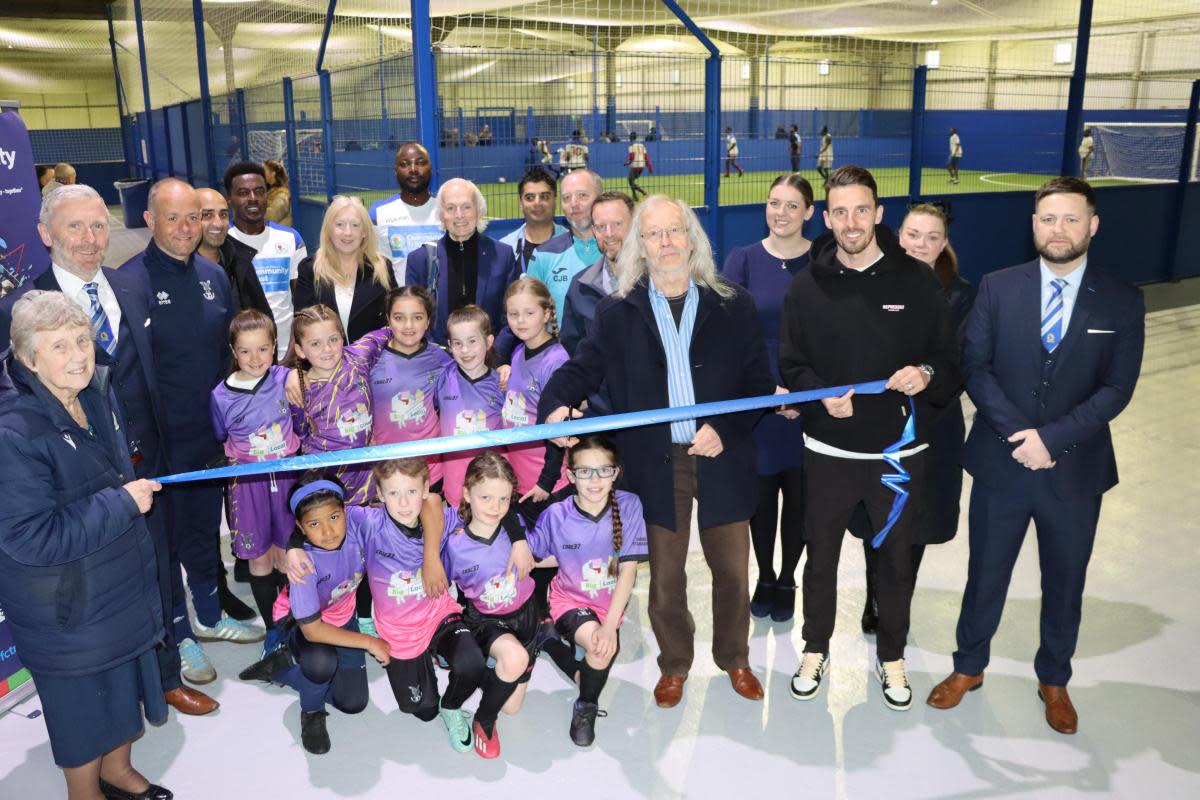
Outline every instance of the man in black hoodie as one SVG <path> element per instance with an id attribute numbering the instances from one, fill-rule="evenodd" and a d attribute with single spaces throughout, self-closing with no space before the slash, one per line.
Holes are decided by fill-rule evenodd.
<path id="1" fill-rule="evenodd" d="M 806 493 L 819 501 L 805 505 L 805 536 L 808 554 L 803 576 L 804 656 L 790 686 L 793 696 L 804 701 L 816 697 L 829 662 L 829 645 L 836 613 L 837 571 L 842 539 L 852 510 L 861 501 L 868 510 L 873 529 L 887 534 L 880 545 L 879 606 L 876 671 L 887 707 L 907 711 L 912 695 L 903 665 L 913 585 L 912 545 L 919 514 L 926 444 L 920 422 L 926 407 L 946 404 L 961 385 L 957 345 L 946 302 L 934 273 L 924 264 L 906 255 L 889 229 L 880 225 L 883 211 L 872 174 L 850 164 L 832 172 L 826 184 L 827 206 L 824 219 L 831 232 L 813 243 L 810 269 L 797 274 L 784 300 L 780 358 L 781 374 L 789 390 L 798 391 L 887 379 L 884 393 L 854 397 L 854 392 L 804 405 Z M 900 506 L 899 495 L 880 480 L 884 475 L 907 471 L 912 479 L 899 487 L 908 493 L 908 504 Z M 882 459 L 884 450 L 898 443 L 889 455 L 903 467 L 896 471 Z M 913 438 L 902 436 L 913 426 Z"/>

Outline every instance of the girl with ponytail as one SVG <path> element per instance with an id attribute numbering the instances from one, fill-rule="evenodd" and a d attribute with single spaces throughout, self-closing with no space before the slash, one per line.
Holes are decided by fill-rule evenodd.
<path id="1" fill-rule="evenodd" d="M 549 587 L 549 608 L 559 638 L 542 645 L 569 678 L 579 675 L 579 696 L 574 705 L 570 728 L 571 741 L 582 747 L 592 744 L 600 694 L 619 649 L 618 629 L 636 581 L 637 564 L 648 559 L 646 531 L 641 502 L 636 495 L 613 488 L 619 473 L 617 448 L 610 438 L 593 433 L 581 438 L 568 453 L 568 477 L 575 487 L 575 494 L 548 507 L 538 520 L 528 542 L 535 558 L 543 559 L 542 565 L 557 564 L 559 570 Z M 582 650 L 583 658 L 576 659 L 577 647 Z"/>

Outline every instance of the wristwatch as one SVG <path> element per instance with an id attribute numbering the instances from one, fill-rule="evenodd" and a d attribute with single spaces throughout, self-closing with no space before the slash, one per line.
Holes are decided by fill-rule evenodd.
<path id="1" fill-rule="evenodd" d="M 931 365 L 923 363 L 916 367 L 925 374 L 927 378 L 930 382 L 934 379 L 935 371 Z"/>

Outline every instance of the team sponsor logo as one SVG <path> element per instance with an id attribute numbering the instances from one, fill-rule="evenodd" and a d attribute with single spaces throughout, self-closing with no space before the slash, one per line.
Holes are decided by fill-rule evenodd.
<path id="1" fill-rule="evenodd" d="M 168 292 L 164 291 L 159 291 L 156 296 L 158 301 L 158 306 L 170 305 L 172 301 Z"/>
<path id="2" fill-rule="evenodd" d="M 883 304 L 882 309 L 889 312 L 902 312 L 905 308 L 905 304 Z"/>
<path id="3" fill-rule="evenodd" d="M 424 390 L 418 389 L 412 392 L 403 391 L 393 396 L 391 404 L 390 416 L 391 421 L 402 427 L 409 424 L 417 425 L 425 421 L 427 414 Z"/>
<path id="4" fill-rule="evenodd" d="M 414 573 L 407 570 L 398 570 L 391 575 L 387 594 L 396 599 L 397 604 L 403 604 L 411 598 L 424 598 L 423 580 L 419 572 Z"/>
<path id="5" fill-rule="evenodd" d="M 489 577 L 485 583 L 483 591 L 480 598 L 486 605 L 490 609 L 511 603 L 517 596 L 515 572 L 509 571 Z"/>
<path id="6" fill-rule="evenodd" d="M 464 409 L 455 416 L 454 435 L 460 435 L 486 431 L 487 427 L 486 412 L 482 409 Z"/>
<path id="7" fill-rule="evenodd" d="M 529 416 L 527 412 L 525 394 L 515 390 L 511 390 L 507 392 L 502 412 L 502 418 L 512 427 L 526 426 L 530 424 Z"/>
<path id="8" fill-rule="evenodd" d="M 589 597 L 594 598 L 601 592 L 610 591 L 615 585 L 616 581 L 614 577 L 609 575 L 607 561 L 602 559 L 591 559 L 582 566 L 581 590 L 588 593 Z"/>

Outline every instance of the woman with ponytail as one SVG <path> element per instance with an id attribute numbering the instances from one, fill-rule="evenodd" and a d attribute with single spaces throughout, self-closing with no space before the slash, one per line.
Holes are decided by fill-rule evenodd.
<path id="1" fill-rule="evenodd" d="M 617 447 L 607 436 L 593 434 L 582 437 L 568 452 L 568 477 L 575 487 L 576 494 L 550 506 L 539 519 L 528 541 L 534 556 L 560 567 L 549 588 L 549 608 L 559 638 L 542 645 L 569 678 L 579 677 L 579 696 L 574 704 L 569 733 L 574 744 L 586 747 L 594 741 L 595 718 L 600 714 L 598 700 L 619 649 L 618 629 L 636 581 L 637 564 L 648 560 L 646 531 L 641 502 L 636 495 L 613 488 L 619 472 Z M 584 655 L 576 660 L 577 647 Z"/>

